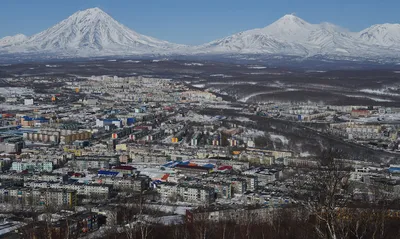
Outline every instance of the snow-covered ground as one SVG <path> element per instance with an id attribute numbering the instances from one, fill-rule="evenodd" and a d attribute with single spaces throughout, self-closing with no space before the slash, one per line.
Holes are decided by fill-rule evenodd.
<path id="1" fill-rule="evenodd" d="M 347 97 L 362 98 L 370 99 L 377 102 L 393 102 L 393 101 L 389 99 L 385 99 L 376 97 L 373 97 L 361 95 L 346 95 Z"/>
<path id="2" fill-rule="evenodd" d="M 194 84 L 191 86 L 198 88 L 205 88 L 205 84 Z"/>
<path id="3" fill-rule="evenodd" d="M 201 115 L 193 112 L 189 112 L 185 117 L 179 116 L 175 116 L 174 119 L 176 119 L 178 121 L 183 121 L 200 122 L 210 122 L 220 120 L 216 117 L 212 117 L 207 115 Z"/>
<path id="4" fill-rule="evenodd" d="M 218 77 L 227 78 L 231 78 L 232 76 L 231 75 L 219 74 L 211 74 L 210 77 Z"/>
<path id="5" fill-rule="evenodd" d="M 179 215 L 184 215 L 186 214 L 186 210 L 189 210 L 193 208 L 193 207 L 181 205 L 162 205 L 150 204 L 146 204 L 146 207 L 155 209 L 163 212 L 168 213 Z"/>
<path id="6" fill-rule="evenodd" d="M 374 116 L 361 118 L 355 119 L 352 120 L 355 122 L 360 122 L 364 123 L 371 122 L 378 122 L 378 120 L 379 116 L 377 115 Z M 400 114 L 384 114 L 386 115 L 382 115 L 383 119 L 380 120 L 384 121 L 400 121 Z"/>
<path id="7" fill-rule="evenodd" d="M 189 46 L 171 43 L 140 34 L 121 24 L 99 8 L 92 8 L 77 12 L 54 26 L 30 37 L 20 34 L 13 36 L 8 36 L 0 39 L 0 51 L 8 53 L 54 53 L 60 56 L 82 56 L 86 57 L 95 56 L 117 55 L 124 56 L 142 54 L 196 54 L 267 54 L 276 59 L 281 59 L 285 56 L 310 57 L 317 55 L 327 56 L 327 58 L 344 59 L 366 58 L 373 59 L 388 57 L 389 59 L 398 57 L 396 49 L 400 49 L 400 24 L 376 24 L 359 32 L 352 32 L 330 23 L 322 23 L 318 24 L 310 23 L 292 14 L 287 14 L 276 21 L 265 27 L 244 31 L 198 46 Z M 240 59 L 252 60 L 257 58 L 244 56 Z M 252 69 L 265 69 L 256 65 L 248 67 Z M 203 64 L 194 62 L 189 64 L 200 66 Z"/>
<path id="8" fill-rule="evenodd" d="M 302 152 L 301 154 L 300 152 L 300 157 L 310 157 L 313 155 L 308 152 Z"/>
<path id="9" fill-rule="evenodd" d="M 200 63 L 184 63 L 185 66 L 204 66 L 204 64 Z"/>
<path id="10" fill-rule="evenodd" d="M 232 106 L 228 103 L 224 104 L 211 104 L 207 105 L 207 108 L 218 109 L 226 109 L 239 110 L 239 111 L 243 109 L 240 107 L 236 107 Z"/>
<path id="11" fill-rule="evenodd" d="M 140 63 L 141 61 L 125 60 L 127 61 L 123 61 L 126 63 Z"/>
<path id="12" fill-rule="evenodd" d="M 285 136 L 273 134 L 269 134 L 271 140 L 275 141 L 279 141 L 283 143 L 284 145 L 288 145 L 289 141 Z"/>
<path id="13" fill-rule="evenodd" d="M 256 137 L 265 136 L 265 132 L 263 131 L 251 129 L 246 129 L 243 133 L 242 135 L 245 137 L 249 137 L 252 138 Z"/>
<path id="14" fill-rule="evenodd" d="M 33 90 L 28 88 L 22 87 L 1 87 L 0 90 L 0 95 L 4 96 L 11 95 L 31 94 L 35 93 L 34 92 Z"/>
<path id="15" fill-rule="evenodd" d="M 232 119 L 242 122 L 255 122 L 246 117 L 235 117 Z"/>
<path id="16" fill-rule="evenodd" d="M 361 89 L 360 92 L 368 93 L 378 95 L 396 96 L 400 96 L 400 94 L 388 92 L 386 89 L 378 89 L 380 90 L 372 89 Z"/>
<path id="17" fill-rule="evenodd" d="M 265 69 L 268 67 L 260 66 L 252 66 L 248 67 L 248 69 Z"/>
<path id="18" fill-rule="evenodd" d="M 260 95 L 270 94 L 279 92 L 288 91 L 296 91 L 296 89 L 295 89 L 288 88 L 284 90 L 272 91 L 259 92 L 247 95 L 247 96 L 242 98 L 237 101 L 242 102 L 244 103 L 247 102 L 250 98 Z"/>

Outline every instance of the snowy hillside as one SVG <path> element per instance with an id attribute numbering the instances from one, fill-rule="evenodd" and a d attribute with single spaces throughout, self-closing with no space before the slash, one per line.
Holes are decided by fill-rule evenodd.
<path id="1" fill-rule="evenodd" d="M 98 8 L 93 8 L 78 12 L 54 26 L 29 38 L 15 46 L 9 47 L 5 49 L 9 52 L 51 52 L 69 55 L 89 56 L 98 55 L 130 55 L 146 53 L 163 53 L 177 49 L 181 46 L 139 34 L 133 31 L 119 23 L 106 13 Z"/>
<path id="2" fill-rule="evenodd" d="M 391 51 L 386 47 L 395 45 L 400 47 L 400 30 L 393 26 L 385 28 L 385 34 L 382 29 L 379 31 L 365 30 L 359 33 L 353 33 L 329 23 L 313 24 L 309 23 L 298 17 L 293 15 L 286 15 L 281 18 L 267 27 L 241 32 L 213 42 L 197 47 L 197 52 L 202 53 L 265 53 L 274 54 L 291 55 L 307 57 L 317 55 L 363 57 L 385 56 L 390 55 L 396 56 L 400 53 Z M 375 41 L 372 39 L 379 39 Z"/>
<path id="3" fill-rule="evenodd" d="M 374 25 L 364 30 L 359 33 L 359 38 L 358 40 L 371 44 L 375 45 L 391 47 L 396 47 L 398 50 L 400 46 L 400 24 L 381 24 L 379 25 Z"/>
<path id="4" fill-rule="evenodd" d="M 28 38 L 21 34 L 0 39 L 0 54 L 15 54 L 34 55 L 47 54 L 64 57 L 77 56 L 83 57 L 100 56 L 127 56 L 143 54 L 172 54 L 195 55 L 199 54 L 206 55 L 227 54 L 260 54 L 277 56 L 330 58 L 338 60 L 349 59 L 353 60 L 358 58 L 378 60 L 383 59 L 395 59 L 400 57 L 400 24 L 389 24 L 375 25 L 360 32 L 351 32 L 329 23 L 312 24 L 294 15 L 286 15 L 266 27 L 242 32 L 199 46 L 187 46 L 170 43 L 140 34 L 126 27 L 98 8 L 92 8 L 83 11 L 79 11 L 52 27 Z"/>
<path id="5" fill-rule="evenodd" d="M 17 34 L 19 35 L 11 36 L 7 36 L 3 38 L 0 39 L 0 47 L 11 46 L 17 44 L 18 44 L 26 40 L 27 40 L 27 36 L 26 36 L 22 34 Z"/>

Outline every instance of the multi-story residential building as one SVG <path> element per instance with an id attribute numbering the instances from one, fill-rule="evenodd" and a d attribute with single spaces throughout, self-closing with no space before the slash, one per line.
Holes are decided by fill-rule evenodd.
<path id="1" fill-rule="evenodd" d="M 254 175 L 248 175 L 244 176 L 241 176 L 241 178 L 243 178 L 246 182 L 246 190 L 248 190 L 253 191 L 257 189 L 258 185 L 258 177 Z"/>
<path id="2" fill-rule="evenodd" d="M 110 185 L 116 190 L 120 190 L 137 191 L 139 192 L 144 190 L 148 188 L 150 183 L 150 178 L 146 177 L 138 177 L 134 178 L 128 177 L 124 178 L 114 177 L 96 177 L 92 179 L 94 180 L 94 182 L 98 184 Z"/>
<path id="3" fill-rule="evenodd" d="M 37 132 L 25 132 L 23 135 L 24 140 L 27 140 L 37 142 L 60 144 L 69 144 L 76 140 L 86 140 L 91 139 L 92 135 L 89 131 L 84 131 L 62 130 L 60 129 L 44 129 Z"/>
<path id="4" fill-rule="evenodd" d="M 27 162 L 13 162 L 11 168 L 11 170 L 18 172 L 21 172 L 27 170 L 33 172 L 52 172 L 53 170 L 53 162 L 47 161 L 31 161 Z"/>
<path id="5" fill-rule="evenodd" d="M 210 181 L 205 184 L 206 185 L 210 187 L 213 187 L 215 191 L 215 194 L 218 198 L 231 199 L 233 194 L 232 189 L 232 184 L 230 183 L 220 182 Z"/>
<path id="6" fill-rule="evenodd" d="M 2 158 L 4 159 L 0 159 L 0 171 L 1 171 L 5 168 L 10 166 L 12 162 L 11 159 L 7 158 Z"/>
<path id="7" fill-rule="evenodd" d="M 69 184 L 64 184 L 47 182 L 35 181 L 26 181 L 28 182 L 24 182 L 24 187 L 31 188 L 42 188 L 61 189 L 65 189 L 74 190 L 78 193 L 76 194 L 88 197 L 96 196 L 100 196 L 105 198 L 109 198 L 112 187 L 112 186 L 108 185 L 90 184 L 77 183 Z"/>
<path id="8" fill-rule="evenodd" d="M 13 173 L 9 173 L 7 174 L 0 174 L 0 179 L 10 180 L 19 181 L 37 181 L 56 182 L 65 182 L 69 179 L 67 174 L 63 175 L 48 173 L 34 174 L 30 173 L 26 174 Z"/>
<path id="9" fill-rule="evenodd" d="M 77 193 L 75 190 L 61 189 L 35 188 L 20 188 L 13 187 L 9 188 L 0 188 L 0 201 L 7 203 L 13 203 L 36 206 L 42 205 L 59 206 L 65 206 L 72 207 L 77 205 Z"/>
<path id="10" fill-rule="evenodd" d="M 98 169 L 106 169 L 110 168 L 110 164 L 114 164 L 112 163 L 118 164 L 119 162 L 118 157 L 90 156 L 84 156 L 80 157 L 75 157 L 75 159 L 71 161 L 70 162 L 71 167 L 76 168 L 77 170 Z"/>
<path id="11" fill-rule="evenodd" d="M 21 137 L 14 137 L 13 138 L 9 138 L 5 140 L 6 141 L 0 143 L 0 152 L 9 153 L 21 153 L 21 151 L 23 148 L 24 144 Z"/>
<path id="12" fill-rule="evenodd" d="M 232 183 L 232 194 L 244 194 L 246 192 L 247 188 L 247 184 L 246 179 L 240 178 L 230 178 L 225 181 Z"/>
<path id="13" fill-rule="evenodd" d="M 174 200 L 182 201 L 187 202 L 200 203 L 209 204 L 215 201 L 215 192 L 214 188 L 209 187 L 200 185 L 176 184 L 172 183 L 167 183 L 160 186 L 160 190 L 161 197 L 163 201 Z"/>

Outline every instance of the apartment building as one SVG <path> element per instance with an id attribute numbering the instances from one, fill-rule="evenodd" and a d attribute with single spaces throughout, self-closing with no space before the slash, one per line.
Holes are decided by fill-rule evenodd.
<path id="1" fill-rule="evenodd" d="M 11 170 L 18 172 L 21 172 L 27 170 L 31 172 L 52 172 L 53 168 L 53 162 L 47 161 L 31 161 L 27 162 L 13 162 L 11 168 Z"/>
<path id="2" fill-rule="evenodd" d="M 82 156 L 84 157 L 76 157 L 74 160 L 70 161 L 70 163 L 72 167 L 77 169 L 78 170 L 97 169 L 106 169 L 110 168 L 110 158 L 92 157 L 88 157 Z"/>
<path id="3" fill-rule="evenodd" d="M 6 203 L 13 203 L 34 206 L 50 205 L 51 206 L 65 206 L 72 207 L 77 205 L 77 193 L 75 190 L 61 189 L 35 188 L 12 188 L 0 188 L 0 198 L 1 202 Z"/>
<path id="4" fill-rule="evenodd" d="M 215 189 L 210 187 L 199 185 L 178 184 L 170 183 L 165 184 L 161 185 L 159 190 L 161 197 L 162 201 L 174 200 L 198 203 L 209 204 L 215 201 Z"/>
<path id="5" fill-rule="evenodd" d="M 25 182 L 24 183 L 24 187 L 29 188 L 41 188 L 60 189 L 73 190 L 77 192 L 77 195 L 80 195 L 88 197 L 95 196 L 100 196 L 105 198 L 109 198 L 112 188 L 113 187 L 109 185 L 89 184 L 78 183 L 66 184 L 57 183 L 38 181 L 27 181 Z"/>
<path id="6" fill-rule="evenodd" d="M 149 188 L 150 180 L 150 178 L 146 177 L 140 177 L 134 178 L 128 177 L 124 178 L 116 177 L 94 177 L 93 179 L 94 183 L 101 185 L 111 185 L 113 189 L 117 190 L 128 191 L 135 191 L 140 192 Z"/>

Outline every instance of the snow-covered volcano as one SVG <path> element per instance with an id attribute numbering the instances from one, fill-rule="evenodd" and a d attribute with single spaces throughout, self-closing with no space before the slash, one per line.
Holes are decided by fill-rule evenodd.
<path id="1" fill-rule="evenodd" d="M 175 50 L 183 46 L 160 40 L 140 34 L 126 27 L 115 20 L 105 12 L 98 8 L 93 8 L 82 11 L 79 11 L 52 27 L 15 44 L 4 49 L 10 52 L 31 52 L 58 53 L 66 55 L 88 56 L 99 55 L 129 55 L 149 53 L 164 53 Z"/>
<path id="2" fill-rule="evenodd" d="M 392 47 L 399 49 L 400 45 L 400 24 L 391 24 L 385 23 L 387 24 L 380 24 L 374 25 L 362 31 L 358 34 L 358 40 L 365 42 L 369 44 L 381 46 Z"/>
<path id="3" fill-rule="evenodd" d="M 14 36 L 7 36 L 5 37 L 0 39 L 0 47 L 7 47 L 12 46 L 19 43 L 23 42 L 28 39 L 28 37 L 22 34 L 18 34 Z"/>
<path id="4" fill-rule="evenodd" d="M 338 59 L 353 59 L 358 58 L 378 60 L 387 58 L 395 60 L 400 56 L 400 24 L 386 24 L 376 25 L 359 32 L 351 32 L 329 23 L 312 24 L 292 14 L 286 15 L 266 27 L 245 31 L 199 46 L 186 46 L 167 42 L 140 34 L 126 27 L 98 8 L 92 8 L 83 11 L 79 11 L 52 27 L 31 37 L 27 37 L 21 34 L 0 39 L 0 55 L 5 54 L 22 53 L 26 55 L 33 54 L 50 54 L 54 56 L 89 56 L 127 56 L 145 54 L 182 54 L 193 55 L 200 54 L 204 55 L 229 54 L 255 54 L 302 57 L 306 58 L 315 56 Z"/>
<path id="5" fill-rule="evenodd" d="M 388 56 L 397 56 L 400 52 L 394 52 L 387 48 L 389 42 L 400 46 L 400 31 L 392 27 L 385 28 L 386 33 L 366 29 L 358 33 L 351 32 L 329 23 L 313 24 L 309 23 L 294 15 L 290 14 L 284 16 L 270 25 L 263 28 L 255 29 L 242 32 L 197 47 L 197 52 L 202 53 L 236 53 L 289 55 L 307 57 L 318 55 L 324 56 L 361 57 Z"/>

